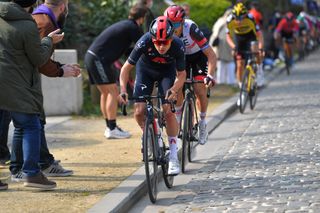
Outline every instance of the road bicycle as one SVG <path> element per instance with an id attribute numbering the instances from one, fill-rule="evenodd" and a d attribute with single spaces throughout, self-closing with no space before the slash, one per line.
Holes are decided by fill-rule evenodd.
<path id="1" fill-rule="evenodd" d="M 184 99 L 182 107 L 182 114 L 180 122 L 180 132 L 179 134 L 182 141 L 181 162 L 181 169 L 182 173 L 185 173 L 186 167 L 187 162 L 192 162 L 194 154 L 195 148 L 198 144 L 198 139 L 194 136 L 196 136 L 198 132 L 199 122 L 198 114 L 197 113 L 196 98 L 193 87 L 193 84 L 198 83 L 203 83 L 203 80 L 195 80 L 191 77 L 186 80 L 184 84 Z M 210 95 L 210 89 L 207 89 L 207 97 L 211 96 Z"/>
<path id="2" fill-rule="evenodd" d="M 142 96 L 129 98 L 129 100 L 144 100 L 146 103 L 146 116 L 145 125 L 143 130 L 142 145 L 143 159 L 145 167 L 145 172 L 148 191 L 149 197 L 151 202 L 155 203 L 157 198 L 158 188 L 157 184 L 159 181 L 159 174 L 158 167 L 161 166 L 163 179 L 167 188 L 172 188 L 174 179 L 174 176 L 168 175 L 169 157 L 169 148 L 164 141 L 162 137 L 162 129 L 166 126 L 165 123 L 164 114 L 162 110 L 162 104 L 161 99 L 164 96 L 154 95 L 156 96 L 148 95 Z M 170 103 L 172 112 L 175 112 L 173 103 Z M 125 104 L 122 110 L 123 110 L 123 114 L 126 115 Z M 152 103 L 156 101 L 156 104 Z"/>
<path id="3" fill-rule="evenodd" d="M 294 42 L 294 38 L 289 39 L 285 38 L 283 38 L 283 47 L 284 51 L 285 65 L 286 71 L 288 76 L 289 74 L 290 76 L 291 70 L 293 59 L 293 47 L 292 47 Z"/>
<path id="4" fill-rule="evenodd" d="M 257 100 L 258 92 L 256 79 L 256 75 L 258 67 L 257 62 L 257 52 L 247 51 L 242 52 L 246 55 L 246 62 L 244 74 L 242 78 L 242 82 L 240 90 L 240 103 L 239 107 L 240 113 L 244 113 L 247 104 L 248 98 L 250 101 L 250 109 L 253 110 L 256 104 Z"/>

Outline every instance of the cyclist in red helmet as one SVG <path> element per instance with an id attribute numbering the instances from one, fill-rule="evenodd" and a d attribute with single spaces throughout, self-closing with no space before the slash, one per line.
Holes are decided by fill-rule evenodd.
<path id="1" fill-rule="evenodd" d="M 180 172 L 180 168 L 177 153 L 177 145 L 178 125 L 177 121 L 168 104 L 168 100 L 176 100 L 178 90 L 183 86 L 186 76 L 185 68 L 184 45 L 177 37 L 173 36 L 174 32 L 174 28 L 172 23 L 166 16 L 160 16 L 151 23 L 149 31 L 140 38 L 121 70 L 120 78 L 121 100 L 124 104 L 127 101 L 122 98 L 123 94 L 127 96 L 126 87 L 130 73 L 134 66 L 136 66 L 136 79 L 133 97 L 138 97 L 144 95 L 151 95 L 155 82 L 158 82 L 158 89 L 161 94 L 167 96 L 163 101 L 163 108 L 167 125 L 166 130 L 170 148 L 170 156 L 168 173 L 171 175 L 176 175 Z M 145 116 L 145 109 L 146 105 L 143 100 L 137 100 L 134 107 L 134 117 L 142 130 L 144 126 Z"/>
<path id="2" fill-rule="evenodd" d="M 295 45 L 298 46 L 299 26 L 299 25 L 293 13 L 289 11 L 289 12 L 286 13 L 285 17 L 281 19 L 276 28 L 274 33 L 274 37 L 278 44 L 280 44 L 282 39 L 284 41 L 283 44 L 283 48 L 285 52 L 290 59 L 289 60 L 290 67 L 293 63 L 293 49 Z"/>
<path id="3" fill-rule="evenodd" d="M 197 102 L 200 110 L 199 135 L 199 143 L 203 145 L 207 142 L 208 133 L 206 129 L 206 120 L 205 122 L 207 108 L 208 104 L 207 91 L 206 87 L 215 85 L 214 77 L 216 68 L 216 56 L 212 48 L 209 44 L 208 41 L 195 23 L 191 20 L 185 18 L 185 11 L 181 6 L 177 5 L 171 5 L 166 10 L 164 14 L 172 21 L 175 28 L 175 33 L 180 39 L 184 43 L 186 50 L 186 66 L 187 76 L 194 79 L 199 80 L 204 80 L 204 84 L 194 84 L 194 88 L 197 98 Z M 181 110 L 183 101 L 183 97 L 182 90 L 180 90 L 176 109 L 177 120 L 180 121 L 181 117 Z"/>

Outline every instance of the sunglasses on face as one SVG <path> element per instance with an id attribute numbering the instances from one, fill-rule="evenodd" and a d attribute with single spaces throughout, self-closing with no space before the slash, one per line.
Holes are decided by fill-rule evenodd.
<path id="1" fill-rule="evenodd" d="M 180 27 L 181 26 L 181 22 L 173 22 L 173 27 L 176 29 Z"/>
<path id="2" fill-rule="evenodd" d="M 166 40 L 152 40 L 154 44 L 158 46 L 165 45 L 169 45 L 170 44 L 172 40 L 170 39 Z"/>
<path id="3" fill-rule="evenodd" d="M 240 16 L 236 16 L 235 19 L 239 21 L 242 21 L 246 16 L 247 15 L 242 15 Z"/>

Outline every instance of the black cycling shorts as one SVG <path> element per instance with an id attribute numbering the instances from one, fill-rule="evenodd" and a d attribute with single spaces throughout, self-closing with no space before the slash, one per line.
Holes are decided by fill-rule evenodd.
<path id="1" fill-rule="evenodd" d="M 112 70 L 112 63 L 106 63 L 102 61 L 98 58 L 98 56 L 93 53 L 87 52 L 85 56 L 85 65 L 89 75 L 89 79 L 91 84 L 98 84 L 96 85 L 105 84 L 111 84 L 116 83 L 116 81 L 118 77 L 119 76 L 113 68 Z"/>
<path id="2" fill-rule="evenodd" d="M 294 43 L 294 32 L 289 32 L 281 31 L 281 37 L 288 43 Z"/>
<path id="3" fill-rule="evenodd" d="M 191 71 L 192 73 L 192 77 L 201 76 L 205 76 L 207 75 L 208 63 L 206 55 L 201 51 L 199 51 L 195 53 L 190 55 L 186 55 L 186 66 L 187 78 L 191 78 Z"/>
<path id="4" fill-rule="evenodd" d="M 145 63 L 140 59 L 136 65 L 136 76 L 133 95 L 134 97 L 138 97 L 144 95 L 151 95 L 154 87 L 154 83 L 158 81 L 158 89 L 159 93 L 161 96 L 165 96 L 168 89 L 169 89 L 173 86 L 176 76 L 176 72 L 175 65 L 173 64 L 169 66 L 164 66 L 164 69 L 155 68 L 151 65 Z M 135 101 L 138 102 L 144 102 L 144 100 L 143 99 L 139 99 Z M 166 103 L 166 102 L 163 97 L 162 102 L 162 103 Z"/>
<path id="5" fill-rule="evenodd" d="M 256 34 L 255 36 L 254 32 L 250 32 L 250 33 L 243 35 L 235 35 L 235 40 L 236 46 L 237 58 L 240 57 L 242 58 L 240 59 L 245 59 L 246 57 L 246 52 L 250 51 L 251 47 L 251 42 L 253 41 L 257 41 Z"/>

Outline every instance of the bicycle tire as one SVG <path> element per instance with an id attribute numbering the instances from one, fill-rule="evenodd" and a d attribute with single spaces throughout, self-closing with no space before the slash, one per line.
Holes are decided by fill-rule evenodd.
<path id="1" fill-rule="evenodd" d="M 183 112 L 182 116 L 183 116 L 182 122 L 183 120 L 182 137 L 182 145 L 181 164 L 181 169 L 182 173 L 185 173 L 185 170 L 187 162 L 187 156 L 188 142 L 190 138 L 189 135 L 189 121 L 190 119 L 189 117 L 190 113 L 189 115 L 190 108 L 189 110 L 190 105 L 189 101 L 187 98 L 185 102 L 184 103 Z"/>
<path id="2" fill-rule="evenodd" d="M 169 152 L 166 152 L 167 150 L 166 146 L 164 144 L 163 148 L 163 152 L 165 155 L 165 157 L 166 163 L 161 166 L 162 167 L 163 177 L 166 187 L 170 189 L 171 187 L 172 189 L 174 178 L 174 176 L 170 175 L 168 175 L 169 158 Z"/>
<path id="3" fill-rule="evenodd" d="M 144 128 L 143 141 L 143 157 L 145 165 L 145 170 L 147 185 L 149 197 L 151 202 L 154 203 L 156 202 L 158 189 L 157 186 L 158 180 L 157 171 L 158 173 L 157 155 L 155 145 L 155 136 L 153 127 L 153 123 L 149 121 L 148 120 Z"/>
<path id="4" fill-rule="evenodd" d="M 257 100 L 258 94 L 257 84 L 255 80 L 253 78 L 252 80 L 253 84 L 250 89 L 249 95 L 250 105 L 250 109 L 253 110 L 255 108 Z"/>
<path id="5" fill-rule="evenodd" d="M 291 70 L 290 72 L 291 67 L 290 69 L 289 59 L 287 56 L 285 59 L 285 67 L 287 75 L 290 75 Z"/>
<path id="6" fill-rule="evenodd" d="M 193 140 L 191 140 L 191 137 L 193 133 L 193 127 L 195 108 L 195 104 L 193 99 L 190 99 L 189 112 L 189 120 L 188 125 L 189 123 L 188 132 L 189 132 L 188 135 L 189 140 L 188 141 L 188 161 L 191 162 L 193 161 L 193 152 L 195 148 L 195 146 L 197 142 Z"/>
<path id="7" fill-rule="evenodd" d="M 248 86 L 247 86 L 249 82 L 248 83 L 249 79 L 249 71 L 246 67 L 245 72 L 243 76 L 242 83 L 240 91 L 240 97 L 239 95 L 240 100 L 240 104 L 239 108 L 240 112 L 241 113 L 243 114 L 245 110 L 248 99 L 248 92 L 247 90 Z"/>

